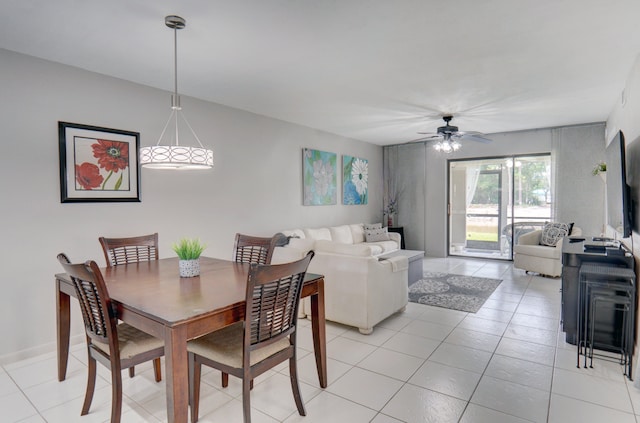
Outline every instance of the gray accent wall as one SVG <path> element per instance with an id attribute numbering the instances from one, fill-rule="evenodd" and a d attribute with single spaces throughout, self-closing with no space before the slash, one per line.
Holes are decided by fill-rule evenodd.
<path id="1" fill-rule="evenodd" d="M 596 163 L 604 158 L 604 123 L 597 123 L 560 128 L 542 129 L 509 133 L 491 134 L 492 143 L 486 144 L 466 141 L 458 152 L 447 155 L 435 151 L 430 144 L 418 143 L 384 147 L 385 177 L 397 180 L 400 193 L 398 225 L 404 227 L 407 248 L 424 250 L 428 256 L 444 257 L 448 254 L 447 211 L 448 160 L 546 153 L 551 153 L 553 166 L 552 172 L 556 190 L 555 220 L 572 222 L 581 227 L 586 234 L 601 234 L 604 220 L 604 185 L 599 177 L 594 177 L 591 172 Z"/>
<path id="2" fill-rule="evenodd" d="M 605 124 L 558 128 L 552 129 L 553 145 L 552 156 L 555 161 L 555 217 L 557 221 L 566 222 L 573 222 L 583 229 L 584 235 L 599 235 L 605 233 L 605 182 L 601 177 L 592 175 L 593 168 L 601 161 L 605 161 Z"/>

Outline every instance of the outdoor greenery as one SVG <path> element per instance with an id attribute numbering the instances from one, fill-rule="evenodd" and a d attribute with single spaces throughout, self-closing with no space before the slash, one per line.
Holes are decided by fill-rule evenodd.
<path id="1" fill-rule="evenodd" d="M 179 242 L 172 245 L 173 249 L 181 260 L 191 260 L 198 259 L 206 247 L 206 245 L 202 244 L 199 239 L 194 239 L 183 238 Z"/>
<path id="2" fill-rule="evenodd" d="M 550 193 L 547 164 L 545 161 L 529 161 L 519 162 L 519 166 L 514 167 L 516 184 L 514 191 L 514 205 L 528 205 L 532 206 L 543 205 L 550 201 L 549 195 Z M 498 198 L 492 198 L 500 194 L 500 189 L 496 190 L 496 179 L 497 172 L 501 171 L 502 164 L 488 164 L 481 167 L 481 174 L 478 180 L 473 200 L 473 204 L 498 204 Z"/>
<path id="3" fill-rule="evenodd" d="M 498 241 L 498 237 L 494 230 L 494 232 L 477 232 L 467 231 L 467 239 L 470 240 L 477 241 L 496 242 Z"/>

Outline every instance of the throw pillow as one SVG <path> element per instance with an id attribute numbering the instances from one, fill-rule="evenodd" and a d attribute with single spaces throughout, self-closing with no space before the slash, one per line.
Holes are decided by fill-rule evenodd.
<path id="1" fill-rule="evenodd" d="M 369 230 L 378 229 L 382 228 L 382 223 L 376 223 L 372 224 L 364 224 L 364 229 L 365 231 Z"/>
<path id="2" fill-rule="evenodd" d="M 555 247 L 558 241 L 569 234 L 569 225 L 565 223 L 549 223 L 544 226 L 541 236 L 540 244 L 543 245 Z"/>
<path id="3" fill-rule="evenodd" d="M 365 230 L 365 238 L 366 242 L 370 242 L 385 241 L 390 240 L 389 235 L 386 227 L 380 228 Z"/>

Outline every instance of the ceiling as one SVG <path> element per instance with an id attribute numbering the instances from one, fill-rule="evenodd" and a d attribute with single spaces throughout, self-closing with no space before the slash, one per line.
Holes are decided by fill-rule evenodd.
<path id="1" fill-rule="evenodd" d="M 3 24 L 0 28 L 0 47 L 162 89 L 173 91 L 173 31 L 164 25 L 164 16 L 174 13 L 185 18 L 188 26 L 178 33 L 179 93 L 380 145 L 395 144 L 418 138 L 417 132 L 435 132 L 443 114 L 454 114 L 453 124 L 464 130 L 492 133 L 605 121 L 616 103 L 621 100 L 625 81 L 640 50 L 640 32 L 637 25 L 640 8 L 639 0 L 243 0 L 3 0 L 2 5 Z M 188 102 L 182 101 L 188 116 Z"/>

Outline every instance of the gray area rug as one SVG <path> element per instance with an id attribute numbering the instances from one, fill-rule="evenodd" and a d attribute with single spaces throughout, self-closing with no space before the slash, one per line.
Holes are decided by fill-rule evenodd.
<path id="1" fill-rule="evenodd" d="M 434 272 L 425 272 L 422 279 L 409 286 L 409 301 L 417 303 L 474 313 L 480 309 L 486 300 L 495 290 L 502 280 Z"/>

